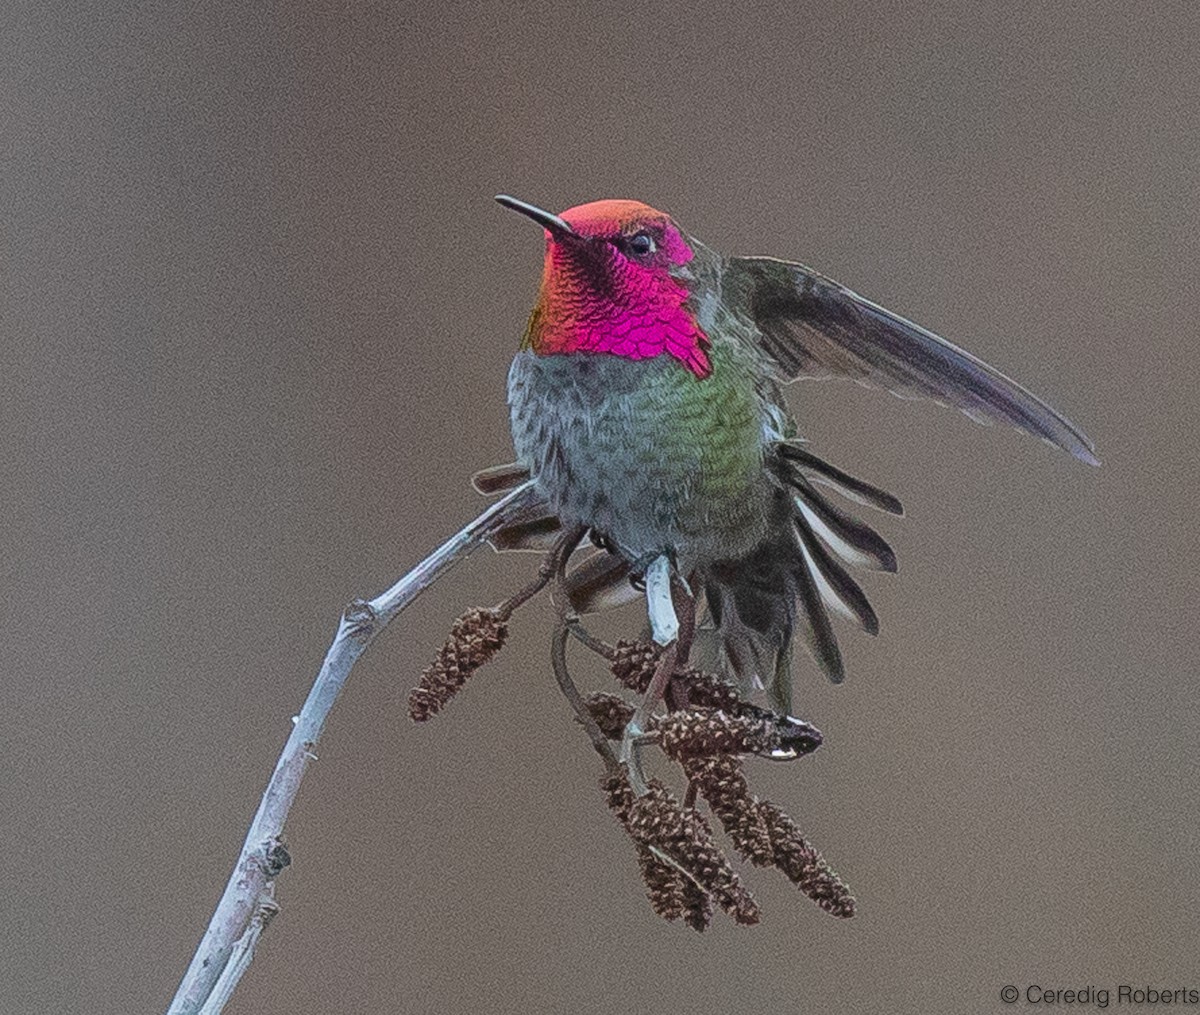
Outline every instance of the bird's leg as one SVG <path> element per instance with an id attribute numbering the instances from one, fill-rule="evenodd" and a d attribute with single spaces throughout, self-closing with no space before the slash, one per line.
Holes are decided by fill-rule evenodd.
<path id="1" fill-rule="evenodd" d="M 646 570 L 647 609 L 655 641 L 665 646 L 643 698 L 624 731 L 619 758 L 626 767 L 631 786 L 639 797 L 648 791 L 641 763 L 641 750 L 650 717 L 661 702 L 680 662 L 686 661 L 694 633 L 695 619 L 695 601 L 685 581 L 675 573 L 669 557 L 664 553 L 655 558 Z"/>

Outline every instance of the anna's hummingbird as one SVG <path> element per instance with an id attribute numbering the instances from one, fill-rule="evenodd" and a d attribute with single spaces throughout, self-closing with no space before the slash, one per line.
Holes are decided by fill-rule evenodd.
<path id="1" fill-rule="evenodd" d="M 540 500 L 492 541 L 502 549 L 541 545 L 560 527 L 587 527 L 603 552 L 575 571 L 570 589 L 575 606 L 585 611 L 624 600 L 645 564 L 665 554 L 704 591 L 708 652 L 748 690 L 761 686 L 781 711 L 790 707 L 790 648 L 796 631 L 830 679 L 840 682 L 845 671 L 829 613 L 839 614 L 875 635 L 879 620 L 846 566 L 895 571 L 896 556 L 881 536 L 831 502 L 818 487 L 894 514 L 902 514 L 898 499 L 818 459 L 800 438 L 779 386 L 799 378 L 846 377 L 908 397 L 929 397 L 982 421 L 999 420 L 1042 438 L 1089 464 L 1098 464 L 1088 437 L 1036 396 L 963 350 L 802 265 L 772 258 L 722 256 L 685 233 L 669 215 L 633 200 L 606 200 L 580 205 L 557 215 L 504 195 L 496 200 L 544 227 L 546 246 L 541 289 L 507 381 L 516 464 L 482 472 L 475 482 L 482 491 L 497 491 L 532 476 Z"/>

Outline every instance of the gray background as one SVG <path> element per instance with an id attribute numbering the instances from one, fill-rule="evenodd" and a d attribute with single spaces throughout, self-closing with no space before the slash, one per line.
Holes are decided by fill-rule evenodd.
<path id="1" fill-rule="evenodd" d="M 463 607 L 495 601 L 531 571 L 533 558 L 479 554 L 418 603 L 363 659 L 340 702 L 288 826 L 296 863 L 279 882 L 282 906 L 231 1012 L 998 1011 L 1001 985 L 1200 987 L 1195 636 L 1197 141 L 1199 8 L 1192 4 L 821 4 L 492 6 L 42 5 L 0 14 L 0 404 L 2 475 L 0 1011 L 146 1013 L 165 1008 L 223 885 L 267 775 L 348 598 L 379 590 L 483 506 L 467 485 L 472 470 L 509 457 L 503 381 L 541 270 L 539 230 L 490 202 L 500 189 L 557 209 L 597 197 L 636 197 L 667 209 L 712 247 L 801 258 L 960 342 L 1028 384 L 1089 430 L 1106 465 L 1094 471 L 1021 436 L 848 385 L 797 385 L 791 400 L 820 453 L 902 496 L 909 516 L 879 523 L 901 554 L 901 575 L 865 578 L 885 626 L 878 640 L 845 633 L 850 679 L 835 689 L 801 666 L 799 709 L 827 732 L 826 748 L 796 766 L 751 765 L 755 788 L 784 805 L 853 884 L 862 912 L 848 924 L 826 917 L 770 871 L 748 873 L 767 917 L 751 931 L 720 920 L 705 937 L 655 919 L 643 899 L 630 848 L 596 792 L 598 765 L 550 682 L 544 605 L 519 617 L 511 647 L 438 722 L 415 729 L 405 715 L 406 692 Z"/>

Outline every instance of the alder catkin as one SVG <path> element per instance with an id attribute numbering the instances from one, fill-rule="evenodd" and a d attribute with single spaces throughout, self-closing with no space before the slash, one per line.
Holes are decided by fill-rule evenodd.
<path id="1" fill-rule="evenodd" d="M 507 624 L 491 609 L 476 608 L 466 612 L 453 623 L 450 636 L 439 652 L 434 662 L 423 672 L 417 687 L 410 692 L 408 703 L 411 718 L 418 722 L 426 721 L 439 712 L 458 692 L 473 673 L 492 658 L 505 644 L 508 634 Z"/>

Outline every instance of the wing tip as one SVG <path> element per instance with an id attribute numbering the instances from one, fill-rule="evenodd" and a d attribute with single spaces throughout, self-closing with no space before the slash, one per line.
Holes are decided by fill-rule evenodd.
<path id="1" fill-rule="evenodd" d="M 1092 467 L 1099 467 L 1102 463 L 1095 451 L 1095 447 L 1091 440 L 1079 431 L 1072 429 L 1067 435 L 1042 433 L 1036 434 L 1051 446 L 1068 454 L 1079 462 Z"/>

